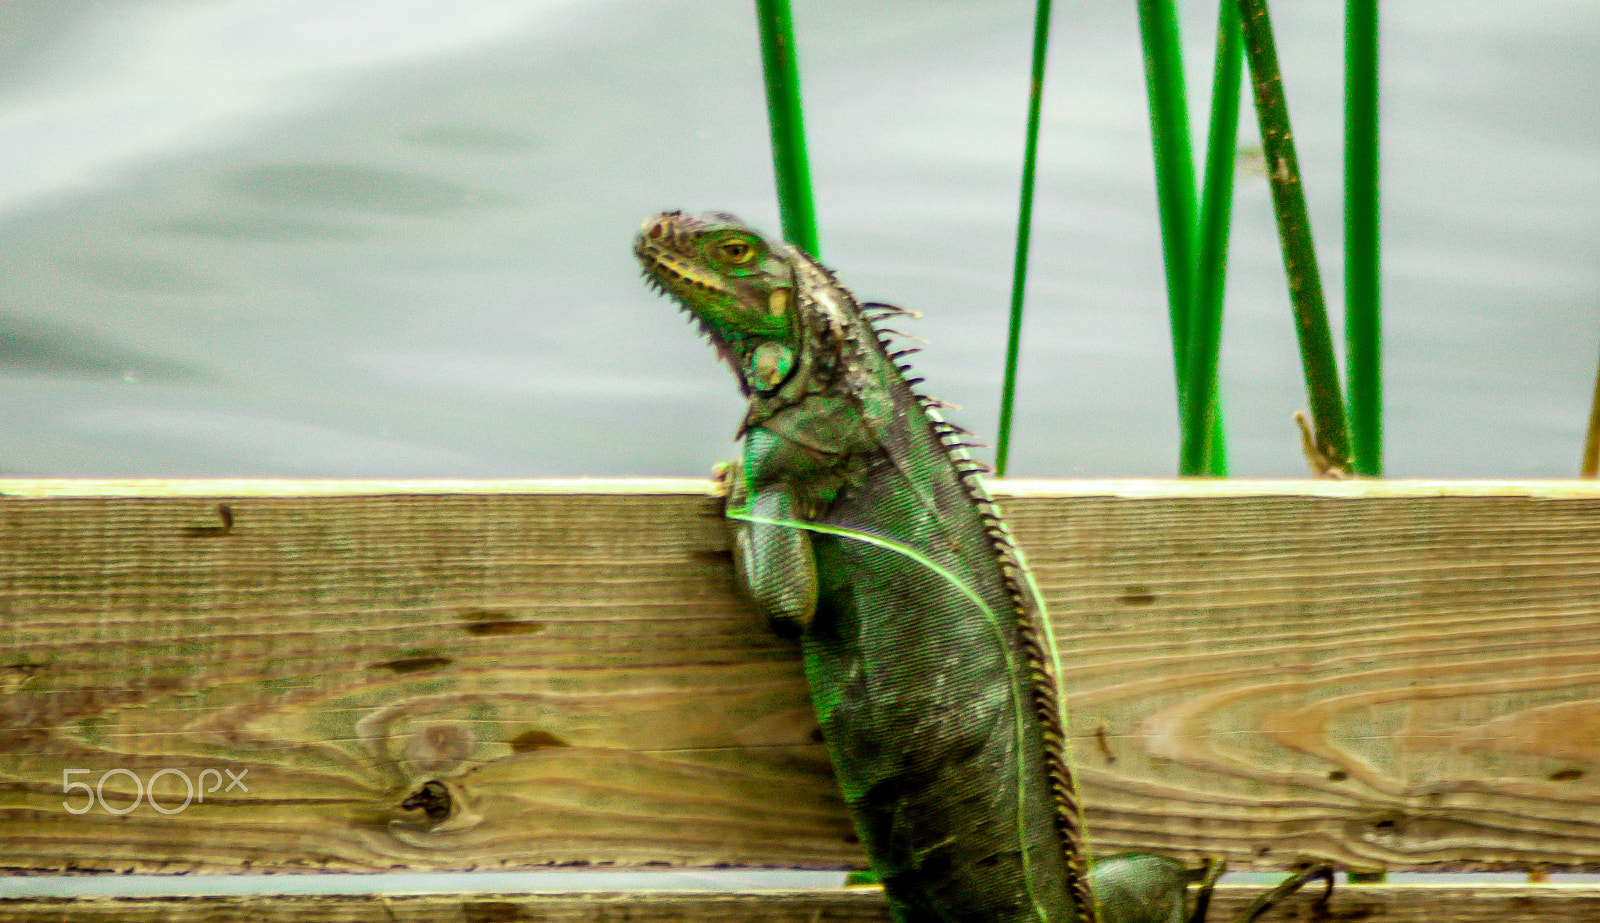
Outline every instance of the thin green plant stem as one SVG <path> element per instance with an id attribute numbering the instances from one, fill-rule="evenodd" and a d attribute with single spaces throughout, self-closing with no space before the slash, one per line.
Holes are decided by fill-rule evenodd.
<path id="1" fill-rule="evenodd" d="M 1379 119 L 1378 0 L 1347 0 L 1345 70 L 1345 263 L 1346 365 L 1350 422 L 1352 472 L 1373 477 L 1382 475 L 1382 427 L 1379 208 Z"/>
<path id="2" fill-rule="evenodd" d="M 1181 413 L 1188 401 L 1187 360 L 1191 312 L 1194 303 L 1195 235 L 1195 182 L 1178 27 L 1173 0 L 1139 0 L 1138 6 L 1150 116 L 1153 154 L 1174 355 L 1175 375 Z"/>
<path id="3" fill-rule="evenodd" d="M 776 185 L 784 236 L 788 241 L 820 259 L 806 147 L 793 28 L 787 0 L 757 0 L 757 7 Z"/>
<path id="4" fill-rule="evenodd" d="M 1332 472 L 1348 472 L 1349 438 L 1339 378 L 1296 154 L 1266 0 L 1238 0 L 1242 35 L 1252 77 L 1256 110 L 1271 184 L 1283 257 L 1300 347 L 1315 436 L 1316 449 Z"/>
<path id="5" fill-rule="evenodd" d="M 1591 413 L 1580 472 L 1582 478 L 1600 478 L 1600 366 L 1597 366 L 1596 378 L 1591 407 Z"/>
<path id="6" fill-rule="evenodd" d="M 1221 0 L 1219 10 L 1205 176 L 1200 212 L 1194 305 L 1189 327 L 1187 383 L 1189 395 L 1182 424 L 1180 472 L 1186 475 L 1201 474 L 1217 477 L 1226 476 L 1226 455 L 1217 385 L 1223 299 L 1230 225 L 1242 71 L 1242 49 L 1237 10 L 1232 0 Z"/>
<path id="7" fill-rule="evenodd" d="M 1191 424 L 1207 428 L 1197 450 L 1198 460 L 1180 453 L 1181 475 L 1224 474 L 1225 460 L 1221 453 L 1221 421 L 1214 404 L 1215 390 L 1209 402 L 1194 400 L 1190 371 L 1191 342 L 1196 315 L 1197 224 L 1195 179 L 1179 32 L 1173 0 L 1140 0 L 1138 6 L 1150 113 L 1152 146 L 1167 286 L 1180 426 L 1185 429 Z"/>
<path id="8" fill-rule="evenodd" d="M 1043 86 L 1052 0 L 1037 0 L 1034 28 L 1028 114 L 1019 206 L 1016 247 L 1010 304 L 1007 343 L 996 446 L 995 474 L 1003 477 L 1007 469 L 1014 405 L 1032 215 Z"/>

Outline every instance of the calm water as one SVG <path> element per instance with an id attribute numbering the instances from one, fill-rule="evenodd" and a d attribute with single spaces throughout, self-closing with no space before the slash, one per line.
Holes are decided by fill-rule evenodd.
<path id="1" fill-rule="evenodd" d="M 753 18 L 748 2 L 489 0 L 179 0 L 98 4 L 37 0 L 1 6 L 0 135 L 9 166 L 0 177 L 0 475 L 553 476 L 699 475 L 727 454 L 739 409 L 730 378 L 669 305 L 640 286 L 628 241 L 645 214 L 664 207 L 721 208 L 776 229 Z M 1529 2 L 1385 3 L 1385 228 L 1389 474 L 1397 476 L 1558 476 L 1575 474 L 1600 336 L 1600 6 L 1586 0 Z M 865 4 L 796 3 L 824 256 L 859 295 L 925 311 L 914 331 L 934 343 L 918 364 L 932 391 L 967 408 L 956 417 L 982 434 L 994 432 L 1032 5 L 985 0 Z M 1029 476 L 1165 475 L 1175 471 L 1176 423 L 1134 4 L 1057 3 L 1014 475 Z M 1264 179 L 1246 174 L 1238 194 L 1225 335 L 1225 400 L 1235 474 L 1291 477 L 1303 471 L 1289 414 L 1305 404 Z M 1335 3 L 1283 3 L 1274 11 L 1331 303 L 1339 304 L 1339 28 Z M 1188 7 L 1191 69 L 1208 81 L 1210 4 Z"/>

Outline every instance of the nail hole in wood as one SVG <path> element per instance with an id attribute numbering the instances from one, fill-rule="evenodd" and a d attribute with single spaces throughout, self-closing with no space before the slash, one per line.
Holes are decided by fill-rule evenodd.
<path id="1" fill-rule="evenodd" d="M 220 503 L 215 506 L 220 525 L 196 526 L 185 528 L 182 533 L 187 537 L 196 538 L 205 538 L 225 536 L 230 532 L 234 525 L 234 515 L 230 505 L 226 503 Z"/>

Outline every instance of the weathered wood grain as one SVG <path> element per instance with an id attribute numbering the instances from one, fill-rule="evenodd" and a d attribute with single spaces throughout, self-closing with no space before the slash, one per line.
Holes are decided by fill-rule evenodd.
<path id="1" fill-rule="evenodd" d="M 643 923 L 754 920 L 776 923 L 884 923 L 890 919 L 880 891 L 851 889 L 838 891 L 664 892 L 613 892 L 562 894 L 399 894 L 336 896 L 294 896 L 65 899 L 0 899 L 0 915 L 12 923 L 324 923 L 601 923 L 623 919 Z M 1590 923 L 1600 920 L 1600 887 L 1572 885 L 1361 885 L 1337 887 L 1326 905 L 1316 903 L 1321 891 L 1293 896 L 1261 920 L 1309 923 Z M 1230 920 L 1251 904 L 1259 890 L 1253 886 L 1225 885 L 1217 888 L 1210 919 Z"/>
<path id="2" fill-rule="evenodd" d="M 734 596 L 721 517 L 705 483 L 7 482 L 0 490 L 0 864 L 18 870 L 334 870 L 520 868 L 562 864 L 846 866 L 862 859 L 833 788 L 792 646 L 771 637 Z M 1226 854 L 1235 866 L 1283 867 L 1304 855 L 1361 867 L 1600 866 L 1600 486 L 1575 482 L 1536 484 L 1152 482 L 1013 484 L 1005 504 L 1047 596 L 1062 644 L 1077 756 L 1098 849 Z M 63 792 L 63 778 L 105 786 L 87 812 L 84 791 Z M 151 779 L 157 799 L 117 815 Z M 205 803 L 183 800 L 207 770 Z"/>
<path id="3" fill-rule="evenodd" d="M 68 497 L 0 500 L 5 539 L 0 565 L 9 692 L 0 708 L 0 865 L 42 868 L 265 869 L 499 868 L 550 864 L 842 864 L 854 858 L 792 651 L 744 613 L 731 591 L 722 526 L 711 500 L 691 494 L 492 493 L 468 489 L 453 494 L 396 492 L 371 496 Z M 73 780 L 107 778 L 103 800 L 119 811 L 162 769 L 243 774 L 242 785 L 170 814 L 143 804 L 122 817 L 96 805 L 76 817 L 87 795 L 63 792 L 63 769 L 83 769 Z M 158 802 L 172 812 L 189 794 L 183 775 L 169 774 L 157 784 Z"/>
<path id="4" fill-rule="evenodd" d="M 1274 496 L 1246 484 L 1186 496 L 1108 496 L 1009 504 L 1067 647 L 1067 691 L 1094 832 L 1102 843 L 1185 853 L 1199 847 L 1273 863 L 1305 854 L 1357 867 L 1490 866 L 1505 862 L 1596 863 L 1600 800 L 1600 494 L 1592 484 L 1452 489 L 1439 485 L 1363 485 Z"/>

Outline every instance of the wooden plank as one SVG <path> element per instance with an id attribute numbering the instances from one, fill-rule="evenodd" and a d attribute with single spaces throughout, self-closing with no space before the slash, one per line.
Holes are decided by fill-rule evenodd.
<path id="1" fill-rule="evenodd" d="M 1600 825 L 1600 492 L 1594 482 L 1536 486 L 1362 485 L 1273 496 L 1247 484 L 1185 496 L 1137 493 L 1011 505 L 1022 542 L 1048 555 L 1034 566 L 1069 649 L 1065 683 L 1077 738 L 1075 752 L 1098 840 L 1120 847 L 1187 853 L 1199 847 L 1273 863 L 1304 854 L 1356 867 L 1486 866 L 1519 862 L 1594 865 Z"/>
<path id="2" fill-rule="evenodd" d="M 851 889 L 838 891 L 664 892 L 612 892 L 557 894 L 386 894 L 373 895 L 38 899 L 0 899 L 0 914 L 11 923 L 313 923 L 515 923 L 522 920 L 555 923 L 599 923 L 623 919 L 643 923 L 755 920 L 789 923 L 835 922 L 882 923 L 890 919 L 880 891 Z M 1294 896 L 1261 919 L 1326 923 L 1591 923 L 1600 920 L 1600 887 L 1578 885 L 1340 885 L 1325 906 L 1316 902 L 1322 891 Z M 1227 885 L 1218 887 L 1210 916 L 1215 920 L 1233 920 L 1260 892 L 1255 886 Z"/>
<path id="3" fill-rule="evenodd" d="M 841 867 L 861 862 L 816 735 L 793 646 L 771 637 L 734 596 L 721 517 L 705 482 L 0 482 L 0 865 L 22 872 L 64 870 L 254 871 L 514 868 L 580 864 Z M 1281 867 L 1304 855 L 1362 867 L 1600 866 L 1600 630 L 1600 485 L 1589 483 L 1074 482 L 1007 485 L 1006 506 L 1048 598 L 1061 640 L 1092 838 L 1099 849 L 1226 854 L 1235 867 Z M 139 786 L 155 793 L 128 812 Z"/>

